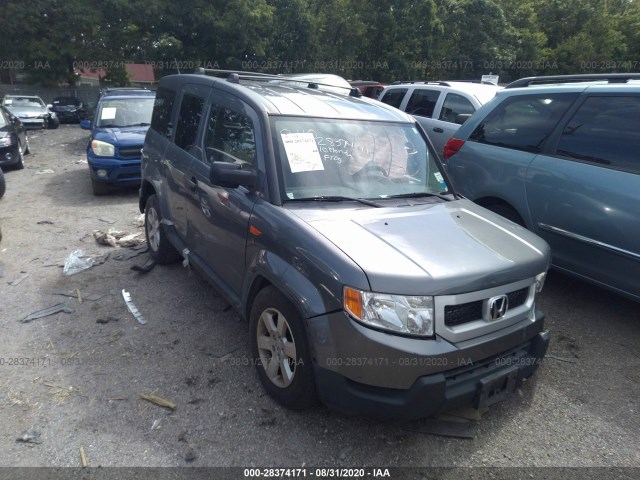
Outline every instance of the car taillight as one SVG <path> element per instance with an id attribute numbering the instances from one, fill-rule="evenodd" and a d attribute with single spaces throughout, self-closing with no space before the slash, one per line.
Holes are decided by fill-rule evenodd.
<path id="1" fill-rule="evenodd" d="M 443 157 L 445 160 L 448 159 L 459 151 L 462 146 L 463 146 L 466 141 L 454 138 L 450 138 L 445 145 L 443 153 Z"/>

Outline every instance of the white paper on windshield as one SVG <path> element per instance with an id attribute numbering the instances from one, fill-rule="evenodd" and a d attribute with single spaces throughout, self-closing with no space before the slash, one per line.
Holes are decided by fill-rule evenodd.
<path id="1" fill-rule="evenodd" d="M 283 133 L 281 134 L 287 157 L 292 173 L 325 170 L 319 153 L 314 134 L 310 132 L 304 133 Z"/>
<path id="2" fill-rule="evenodd" d="M 5 100 L 4 104 L 7 105 L 12 105 L 13 101 L 12 99 L 8 99 L 6 100 Z"/>
<path id="3" fill-rule="evenodd" d="M 106 107 L 102 109 L 101 114 L 101 120 L 110 120 L 115 119 L 116 115 L 116 107 Z"/>

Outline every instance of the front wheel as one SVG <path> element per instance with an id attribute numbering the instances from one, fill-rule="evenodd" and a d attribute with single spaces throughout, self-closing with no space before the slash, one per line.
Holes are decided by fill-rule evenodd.
<path id="1" fill-rule="evenodd" d="M 56 117 L 49 117 L 46 127 L 48 129 L 56 129 L 59 127 L 60 123 L 59 119 Z"/>
<path id="2" fill-rule="evenodd" d="M 145 206 L 145 232 L 148 248 L 151 256 L 158 264 L 169 264 L 180 260 L 181 255 L 169 241 L 166 235 L 158 203 L 157 195 L 153 194 L 147 200 Z"/>
<path id="3" fill-rule="evenodd" d="M 274 399 L 287 408 L 301 410 L 316 404 L 316 392 L 310 353 L 301 316 L 288 299 L 272 285 L 258 293 L 252 307 L 250 319 L 250 332 L 252 353 L 256 363 L 257 372 L 265 389 Z"/>
<path id="4" fill-rule="evenodd" d="M 20 170 L 24 169 L 24 149 L 21 143 L 18 140 L 18 161 L 14 166 L 15 170 Z"/>
<path id="5" fill-rule="evenodd" d="M 6 188 L 6 184 L 5 180 L 4 175 L 1 169 L 0 170 L 0 198 L 2 198 L 5 192 Z"/>

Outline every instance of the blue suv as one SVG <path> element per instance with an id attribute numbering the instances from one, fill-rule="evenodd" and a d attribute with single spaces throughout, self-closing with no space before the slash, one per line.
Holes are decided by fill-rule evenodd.
<path id="1" fill-rule="evenodd" d="M 141 152 L 147 130 L 150 124 L 156 92 L 142 89 L 110 89 L 103 93 L 97 105 L 93 120 L 81 120 L 81 128 L 92 131 L 87 148 L 87 156 L 94 195 L 107 195 L 110 186 L 124 186 L 139 185 L 141 177 Z"/>
<path id="2" fill-rule="evenodd" d="M 640 302 L 640 128 L 640 74 L 601 74 L 588 75 L 524 78 L 509 85 L 473 115 L 446 144 L 444 154 L 447 170 L 458 191 L 471 200 L 535 232 L 551 245 L 553 267 Z"/>

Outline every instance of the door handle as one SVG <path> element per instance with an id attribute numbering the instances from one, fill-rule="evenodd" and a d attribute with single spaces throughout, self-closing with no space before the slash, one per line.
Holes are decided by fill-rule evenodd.
<path id="1" fill-rule="evenodd" d="M 437 133 L 442 133 L 445 131 L 442 128 L 436 127 L 432 129 L 434 130 L 433 131 Z"/>
<path id="2" fill-rule="evenodd" d="M 190 190 L 194 192 L 197 191 L 198 186 L 198 182 L 196 178 L 195 177 L 191 177 L 189 180 L 189 186 Z"/>

